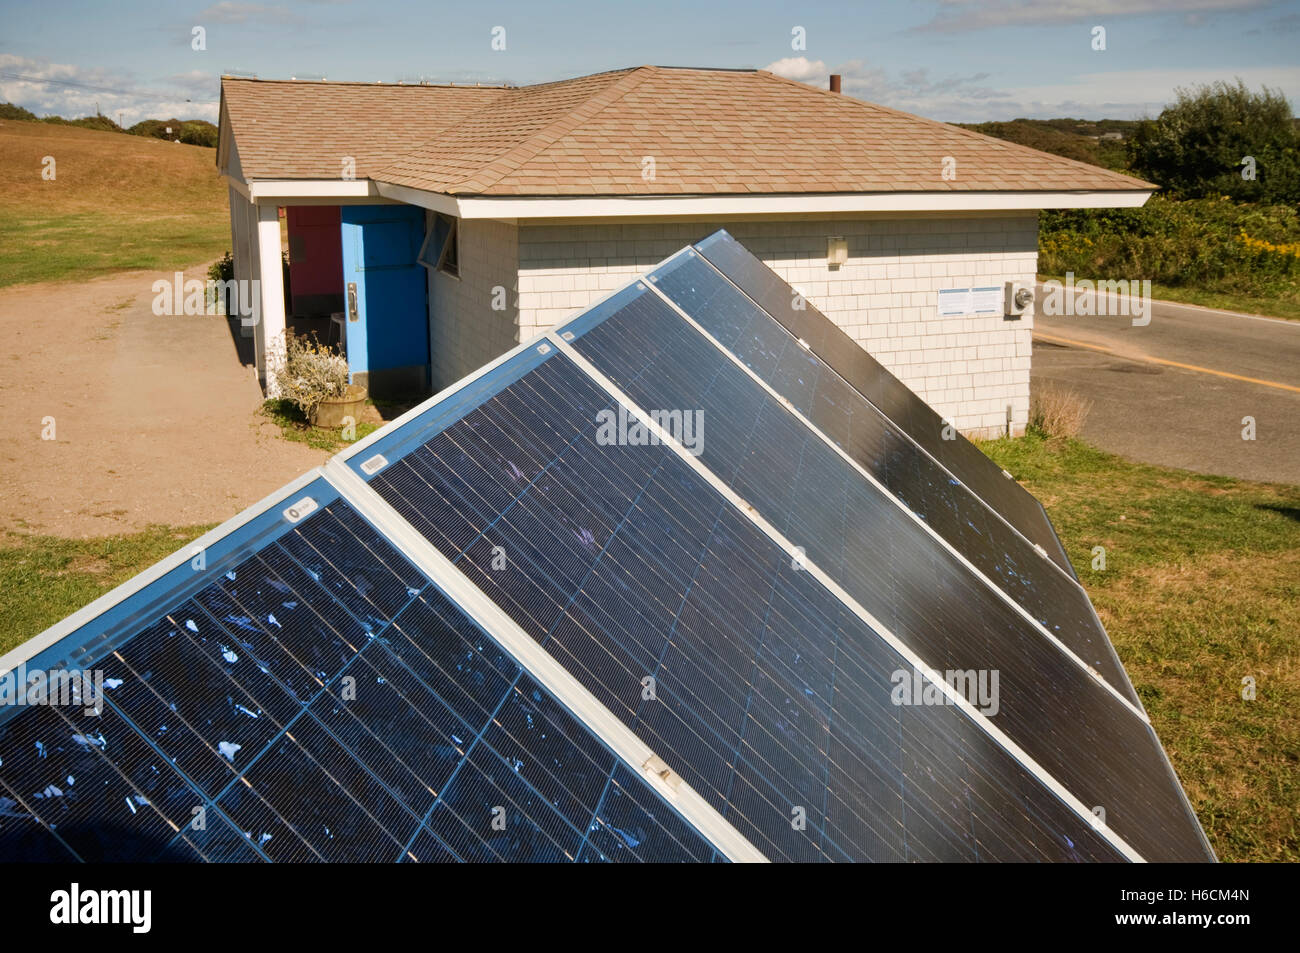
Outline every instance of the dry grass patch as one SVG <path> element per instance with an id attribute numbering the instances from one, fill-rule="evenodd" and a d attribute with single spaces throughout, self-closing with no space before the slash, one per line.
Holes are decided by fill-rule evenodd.
<path id="1" fill-rule="evenodd" d="M 1043 382 L 1036 385 L 1031 393 L 1028 426 L 1049 438 L 1077 438 L 1092 407 L 1092 401 L 1080 395 L 1072 389 L 1064 388 L 1049 382 Z"/>

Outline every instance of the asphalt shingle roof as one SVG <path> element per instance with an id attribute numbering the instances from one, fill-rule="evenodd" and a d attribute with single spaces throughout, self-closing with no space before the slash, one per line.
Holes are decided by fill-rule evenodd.
<path id="1" fill-rule="evenodd" d="M 223 79 L 223 111 L 236 140 L 245 178 L 340 178 L 340 156 L 356 157 L 356 177 L 452 195 L 517 196 L 682 195 L 992 191 L 1148 191 L 1156 187 L 1131 177 L 792 81 L 767 72 L 671 68 L 647 66 L 525 87 L 402 86 Z M 945 158 L 955 159 L 955 177 L 944 178 Z M 652 158 L 654 177 L 642 174 Z"/>

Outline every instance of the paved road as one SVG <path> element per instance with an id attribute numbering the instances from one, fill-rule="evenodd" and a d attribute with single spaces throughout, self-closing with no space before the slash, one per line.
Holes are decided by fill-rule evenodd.
<path id="1" fill-rule="evenodd" d="M 1094 401 L 1083 435 L 1098 446 L 1136 460 L 1249 479 L 1300 484 L 1300 324 L 1164 302 L 1152 302 L 1150 323 L 1134 327 L 1132 316 L 1036 316 L 1032 379 L 1035 386 L 1046 380 L 1070 387 Z M 1255 419 L 1256 440 L 1242 440 L 1243 417 Z M 1038 295 L 1040 305 L 1045 299 L 1041 284 Z"/>

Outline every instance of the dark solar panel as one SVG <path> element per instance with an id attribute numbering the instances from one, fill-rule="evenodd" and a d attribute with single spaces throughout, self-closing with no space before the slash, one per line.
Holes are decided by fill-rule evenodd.
<path id="1" fill-rule="evenodd" d="M 427 442 L 399 458 L 377 443 L 388 463 L 370 485 L 746 836 L 772 859 L 1119 859 L 1118 854 L 957 708 L 893 705 L 891 676 L 911 667 L 857 617 L 667 449 L 661 446 L 605 446 L 596 438 L 597 415 L 612 402 L 564 357 L 553 356 L 464 416 L 412 424 L 425 430 Z M 520 414 L 542 415 L 554 429 L 544 448 L 531 441 Z"/>
<path id="2" fill-rule="evenodd" d="M 1032 543 L 1009 526 L 869 402 L 699 256 L 690 251 L 673 259 L 651 275 L 650 281 L 894 494 L 978 569 L 1135 704 L 1140 704 L 1083 588 L 1035 550 Z M 662 345 L 658 335 L 668 334 L 675 350 L 693 352 L 704 343 L 652 300 L 631 305 L 654 311 L 643 327 L 630 317 L 619 330 L 623 352 L 633 359 L 647 341 Z M 657 367 L 641 375 L 655 382 L 677 384 L 672 395 L 645 395 L 643 406 L 662 406 L 670 398 L 694 405 L 708 382 L 684 367 L 670 377 L 659 369 L 674 360 L 661 350 Z M 619 370 L 625 374 L 632 371 L 625 360 Z"/>
<path id="3" fill-rule="evenodd" d="M 1031 541 L 1040 545 L 1051 558 L 1072 574 L 1072 567 L 1040 503 L 1021 486 L 1009 478 L 972 443 L 959 435 L 954 440 L 943 439 L 944 420 L 850 337 L 802 297 L 725 231 L 719 231 L 694 246 L 723 274 L 796 337 L 808 343 L 810 350 L 870 401 L 955 476 L 975 492 Z"/>
<path id="4" fill-rule="evenodd" d="M 0 855 L 18 860 L 651 861 L 787 860 L 1199 860 L 1212 856 L 1150 726 L 1071 653 L 1134 697 L 1082 590 L 1035 552 L 1009 524 L 1069 569 L 1040 506 L 964 441 L 939 441 L 938 416 L 862 352 L 821 316 L 777 306 L 794 293 L 722 232 L 700 245 L 757 306 L 690 252 L 654 278 L 722 347 L 717 346 L 641 281 L 406 416 L 205 540 L 201 558 L 169 560 L 11 654 L 32 670 L 98 671 L 106 688 L 99 703 L 0 707 Z M 639 425 L 640 413 L 677 428 L 687 453 Z"/>
<path id="5" fill-rule="evenodd" d="M 1177 785 L 1171 783 L 1162 750 L 1149 727 L 1000 597 L 813 432 L 651 292 L 631 288 L 583 320 L 573 347 L 642 408 L 702 408 L 705 434 L 700 460 L 725 482 L 933 668 L 999 671 L 1001 703 L 994 723 L 1088 805 L 1106 805 L 1109 824 L 1145 855 L 1169 859 L 1204 856 L 1199 831 Z"/>
<path id="6" fill-rule="evenodd" d="M 218 544 L 199 573 L 185 562 L 28 664 L 30 669 L 59 660 L 103 672 L 105 692 L 98 714 L 76 706 L 9 707 L 0 728 L 0 854 L 21 859 L 358 861 L 441 860 L 711 860 L 715 851 L 383 538 L 320 479 L 281 503 L 306 495 L 318 511 L 291 527 L 275 507 Z"/>

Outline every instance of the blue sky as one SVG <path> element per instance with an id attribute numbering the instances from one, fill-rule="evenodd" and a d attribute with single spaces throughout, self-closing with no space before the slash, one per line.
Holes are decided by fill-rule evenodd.
<path id="1" fill-rule="evenodd" d="M 842 73 L 845 93 L 947 121 L 1063 116 L 1128 118 L 1157 113 L 1178 86 L 1240 77 L 1250 85 L 1280 87 L 1296 108 L 1300 100 L 1300 0 L 921 0 L 914 2 L 785 3 L 762 0 L 663 0 L 653 3 L 436 2 L 402 3 L 389 0 L 221 0 L 215 3 L 0 0 L 0 96 L 39 114 L 84 115 L 96 109 L 130 123 L 149 116 L 216 119 L 219 76 L 224 72 L 254 73 L 261 77 L 375 81 L 540 82 L 625 66 L 646 64 L 768 68 L 821 85 L 829 72 Z M 505 50 L 492 49 L 493 28 L 504 27 Z M 193 28 L 203 27 L 206 50 L 193 50 Z M 1105 50 L 1093 49 L 1095 27 L 1105 29 Z M 794 49 L 796 27 L 803 29 L 807 48 Z"/>

